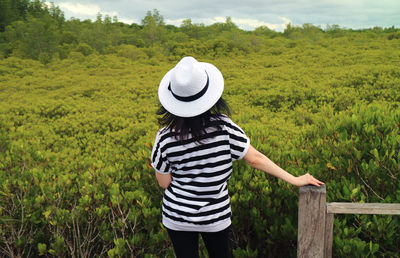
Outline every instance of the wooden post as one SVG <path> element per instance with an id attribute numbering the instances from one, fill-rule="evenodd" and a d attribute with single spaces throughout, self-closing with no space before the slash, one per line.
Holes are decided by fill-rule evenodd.
<path id="1" fill-rule="evenodd" d="M 325 235 L 325 252 L 324 257 L 327 258 L 331 258 L 332 256 L 333 235 L 333 233 L 334 213 L 326 213 Z"/>
<path id="2" fill-rule="evenodd" d="M 326 199 L 326 189 L 325 185 L 318 187 L 309 185 L 307 186 L 300 187 L 299 192 L 299 197 L 298 228 L 298 238 L 297 257 L 302 258 L 317 257 L 324 257 L 325 231 Z"/>

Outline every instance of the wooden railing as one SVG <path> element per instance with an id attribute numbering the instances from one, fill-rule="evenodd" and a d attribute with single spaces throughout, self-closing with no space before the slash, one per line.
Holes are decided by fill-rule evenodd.
<path id="1" fill-rule="evenodd" d="M 299 188 L 299 202 L 298 225 L 298 236 L 297 257 L 308 257 L 332 257 L 333 226 L 334 214 L 373 214 L 396 215 L 400 215 L 400 204 L 359 203 L 337 203 L 339 202 L 326 203 L 326 189 L 325 185 L 318 187 L 311 186 L 304 186 Z"/>

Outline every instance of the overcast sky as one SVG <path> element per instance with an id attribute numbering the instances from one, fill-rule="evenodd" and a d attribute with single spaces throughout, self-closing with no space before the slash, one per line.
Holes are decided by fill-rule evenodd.
<path id="1" fill-rule="evenodd" d="M 130 24 L 139 23 L 149 10 L 157 9 L 164 18 L 165 23 L 179 26 L 184 19 L 190 18 L 193 23 L 201 23 L 208 25 L 217 22 L 224 22 L 228 15 L 236 25 L 245 30 L 250 30 L 263 25 L 277 31 L 283 31 L 287 23 L 295 25 L 301 25 L 305 23 L 311 23 L 315 25 L 320 25 L 323 29 L 326 24 L 332 25 L 336 24 L 341 27 L 359 29 L 357 28 L 386 27 L 400 27 L 400 0 L 280 0 L 163 0 L 55 0 L 47 2 L 52 2 L 64 12 L 67 19 L 73 17 L 81 19 L 95 19 L 98 12 L 110 16 L 117 16 L 120 21 Z"/>

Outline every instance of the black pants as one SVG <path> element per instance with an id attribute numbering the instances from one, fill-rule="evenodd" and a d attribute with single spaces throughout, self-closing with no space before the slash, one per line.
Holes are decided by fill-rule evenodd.
<path id="1" fill-rule="evenodd" d="M 168 233 L 173 244 L 174 250 L 177 258 L 194 258 L 199 257 L 198 248 L 198 237 L 200 233 L 204 242 L 210 258 L 214 257 L 223 258 L 227 258 L 231 257 L 231 252 L 230 248 L 229 239 L 230 227 L 218 232 L 199 232 L 177 231 L 167 229 Z"/>

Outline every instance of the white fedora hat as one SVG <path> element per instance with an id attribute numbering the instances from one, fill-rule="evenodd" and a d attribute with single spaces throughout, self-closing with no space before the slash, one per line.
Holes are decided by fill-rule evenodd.
<path id="1" fill-rule="evenodd" d="M 213 64 L 202 62 L 198 62 L 194 57 L 183 57 L 176 66 L 165 74 L 159 86 L 158 95 L 162 106 L 169 112 L 180 117 L 191 117 L 199 115 L 210 109 L 219 99 L 223 93 L 224 85 L 224 80 L 221 72 Z"/>

